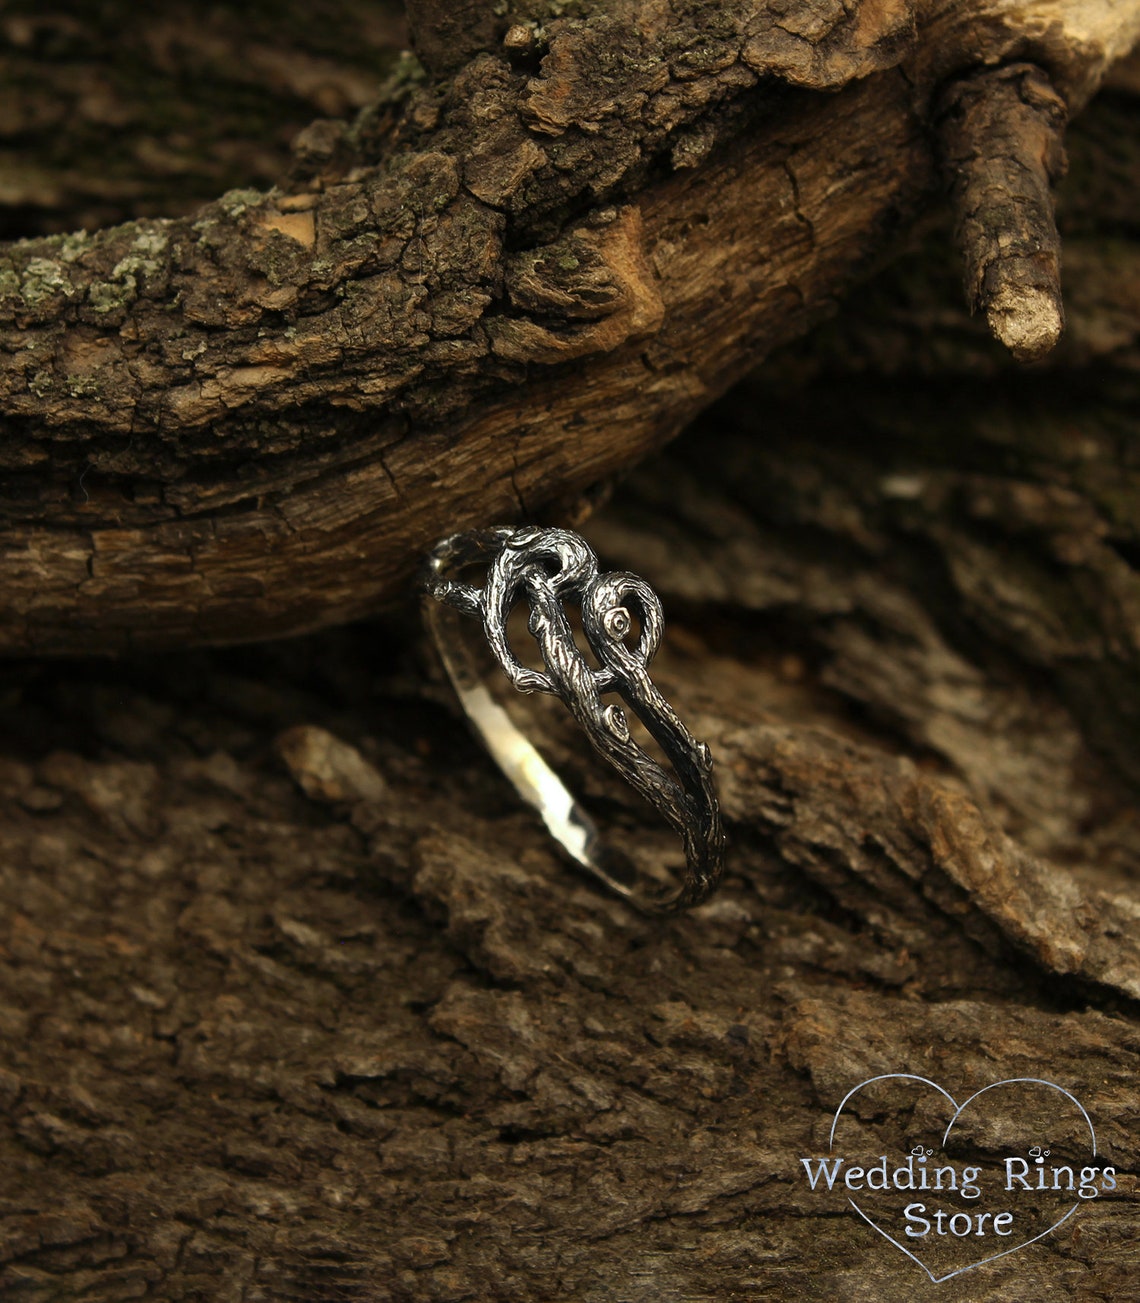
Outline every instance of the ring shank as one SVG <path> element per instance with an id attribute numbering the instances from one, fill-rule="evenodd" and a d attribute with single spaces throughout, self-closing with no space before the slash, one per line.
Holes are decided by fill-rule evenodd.
<path id="1" fill-rule="evenodd" d="M 605 878 L 615 889 L 627 893 L 629 888 L 612 878 L 601 863 L 601 836 L 595 823 L 488 689 L 469 649 L 456 612 L 436 602 L 426 602 L 425 620 L 434 638 L 445 669 L 467 717 L 495 761 L 523 799 L 540 814 L 551 835 L 576 862 Z"/>

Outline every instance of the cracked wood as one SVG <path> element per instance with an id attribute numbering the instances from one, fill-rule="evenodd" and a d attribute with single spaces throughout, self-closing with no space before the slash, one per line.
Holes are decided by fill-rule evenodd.
<path id="1" fill-rule="evenodd" d="M 543 511 L 555 514 L 665 440 L 775 345 L 801 333 L 890 243 L 936 188 L 925 123 L 931 92 L 978 62 L 1035 59 L 1068 105 L 1077 108 L 1140 26 L 1140 6 L 991 4 L 969 14 L 892 3 L 851 10 L 806 1 L 779 14 L 758 3 L 690 4 L 669 13 L 631 1 L 559 19 L 535 5 L 535 51 L 509 44 L 475 54 L 445 81 L 418 82 L 406 68 L 353 128 L 322 121 L 300 135 L 291 179 L 270 194 L 236 190 L 193 216 L 9 246 L 0 262 L 0 397 L 6 418 L 1 548 L 7 600 L 0 641 L 8 650 L 70 651 L 258 638 L 352 618 L 394 600 L 425 547 L 446 530 Z"/>

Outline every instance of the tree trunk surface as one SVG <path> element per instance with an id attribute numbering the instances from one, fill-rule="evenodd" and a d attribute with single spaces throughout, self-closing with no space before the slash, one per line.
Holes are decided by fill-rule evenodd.
<path id="1" fill-rule="evenodd" d="M 344 3 L 321 36 L 299 7 L 241 37 L 220 5 L 207 21 L 143 19 L 125 44 L 37 10 L 7 18 L 8 62 L 38 88 L 84 41 L 123 118 L 106 188 L 82 146 L 98 97 L 50 158 L 27 122 L 53 98 L 22 89 L 9 147 L 41 180 L 13 186 L 9 226 L 37 238 L 2 250 L 23 289 L 4 324 L 6 684 L 0 694 L 0 1296 L 17 1300 L 580 1300 L 584 1303 L 778 1299 L 1124 1300 L 1137 1290 L 1140 950 L 1140 75 L 1124 61 L 1067 130 L 1068 176 L 1059 180 L 1062 120 L 1092 92 L 1097 54 L 1046 25 L 989 67 L 950 54 L 952 22 L 855 8 L 825 29 L 791 6 L 766 36 L 729 4 L 699 42 L 677 5 L 636 64 L 622 44 L 633 18 L 507 12 L 452 31 L 426 2 L 408 14 L 427 77 L 394 62 L 401 29 L 387 9 Z M 713 754 L 730 841 L 723 888 L 686 917 L 648 920 L 567 865 L 471 736 L 424 634 L 406 581 L 423 549 L 448 529 L 534 516 L 577 522 L 607 566 L 642 573 L 664 599 L 667 629 L 653 679 Z M 1081 1101 L 1118 1185 L 1029 1246 L 933 1285 L 989 1252 L 923 1245 L 929 1272 L 867 1224 L 839 1190 L 811 1189 L 801 1158 L 822 1157 L 847 1092 L 881 1074 L 913 1074 L 963 1100 L 995 1082 L 1042 1078 Z M 677 860 L 671 834 L 594 757 L 556 701 L 510 697 L 502 694 L 621 847 L 650 864 Z M 404 69 L 353 126 L 307 126 L 289 163 L 275 137 L 225 155 L 237 118 L 162 117 L 151 134 L 199 162 L 161 178 L 140 139 L 162 94 L 342 115 L 382 63 Z M 1077 1123 L 1035 1115 L 1008 1089 L 965 1132 L 970 1162 L 1078 1145 Z M 905 1092 L 854 1108 L 850 1131 L 902 1162 L 936 1112 Z M 229 156 L 254 181 L 292 165 L 290 184 L 186 213 L 229 175 Z M 1067 329 L 1046 363 L 1020 366 L 1059 319 L 1059 264 Z M 70 224 L 124 220 L 65 257 Z M 146 48 L 156 87 L 125 73 Z M 214 72 L 182 82 L 187 49 Z M 627 469 L 689 422 L 675 445 Z"/>

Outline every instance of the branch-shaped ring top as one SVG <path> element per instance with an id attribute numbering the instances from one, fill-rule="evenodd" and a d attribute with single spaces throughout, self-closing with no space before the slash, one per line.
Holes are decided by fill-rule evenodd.
<path id="1" fill-rule="evenodd" d="M 599 573 L 596 556 L 583 539 L 568 530 L 507 526 L 445 538 L 429 557 L 423 582 L 425 621 L 436 642 L 447 672 L 475 729 L 522 797 L 539 811 L 555 839 L 578 862 L 644 911 L 663 914 L 691 907 L 709 896 L 721 876 L 724 841 L 709 749 L 693 738 L 649 678 L 649 667 L 662 639 L 663 617 L 660 601 L 645 580 L 628 572 Z M 524 693 L 540 692 L 558 696 L 574 715 L 594 747 L 674 827 L 685 847 L 686 867 L 682 882 L 664 895 L 646 892 L 631 882 L 616 848 L 606 848 L 593 822 L 487 690 L 453 612 L 480 618 L 491 652 L 513 686 Z M 543 671 L 523 665 L 509 644 L 506 623 L 520 599 L 529 605 L 528 627 L 541 653 Z M 660 764 L 634 741 L 626 714 L 618 704 L 602 702 L 603 694 L 617 694 L 667 756 L 671 769 Z M 593 665 L 576 641 L 566 605 L 580 606 L 583 633 L 598 665 Z M 484 588 L 459 581 L 458 571 L 477 565 L 487 566 Z M 635 645 L 629 644 L 635 618 L 640 629 Z"/>

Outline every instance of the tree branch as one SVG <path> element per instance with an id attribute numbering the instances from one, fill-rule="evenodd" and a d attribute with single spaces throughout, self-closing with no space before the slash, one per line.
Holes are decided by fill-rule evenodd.
<path id="1" fill-rule="evenodd" d="M 1140 24 L 1140 3 L 1095 30 L 1062 4 L 1046 39 L 1031 36 L 1033 10 L 996 5 L 979 27 L 942 13 L 928 30 L 908 7 L 869 7 L 824 18 L 815 0 L 779 17 L 755 2 L 694 6 L 668 26 L 633 1 L 546 25 L 540 75 L 480 55 L 443 86 L 397 80 L 380 109 L 350 131 L 326 124 L 304 134 L 290 187 L 267 195 L 236 191 L 191 218 L 10 246 L 0 267 L 0 396 L 8 421 L 2 547 L 8 603 L 0 644 L 10 650 L 73 650 L 263 637 L 351 618 L 399 594 L 424 547 L 450 528 L 559 508 L 667 438 L 776 344 L 805 330 L 934 192 L 924 118 L 935 86 L 973 62 L 1036 56 L 1070 100 L 1085 94 Z"/>
<path id="2" fill-rule="evenodd" d="M 1034 360 L 1048 353 L 1059 340 L 1064 320 L 1060 279 L 1060 239 L 1054 218 L 1052 189 L 1065 170 L 1062 136 L 1068 109 L 1043 72 L 1032 65 L 1014 64 L 953 82 L 941 107 L 940 136 L 956 222 L 955 237 L 964 259 L 967 293 L 972 309 L 984 311 L 993 333 L 1020 360 Z"/>

